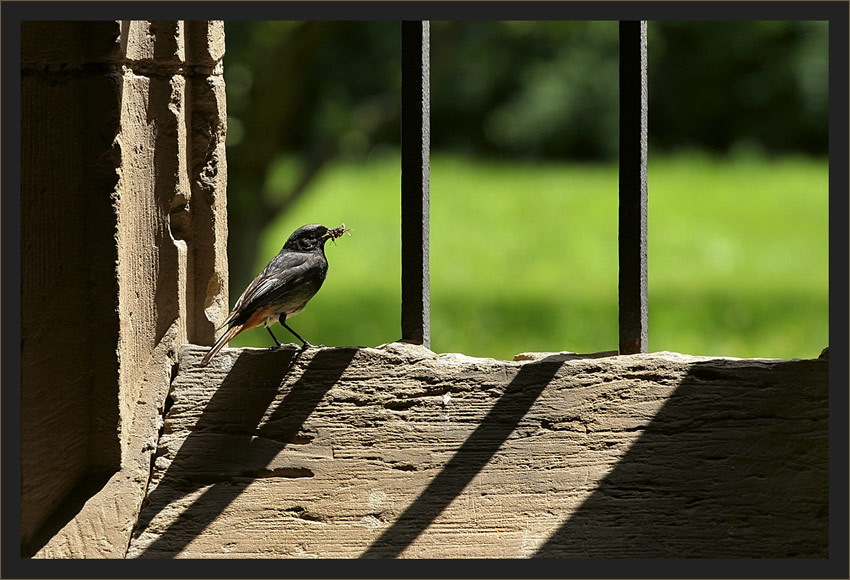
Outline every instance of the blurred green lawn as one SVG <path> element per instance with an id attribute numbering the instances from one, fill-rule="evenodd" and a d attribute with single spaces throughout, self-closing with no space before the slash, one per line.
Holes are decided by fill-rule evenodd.
<path id="1" fill-rule="evenodd" d="M 507 359 L 522 351 L 597 351 L 617 349 L 617 165 L 565 164 L 492 161 L 434 154 L 431 169 L 431 326 L 433 350 Z M 669 350 L 692 354 L 779 358 L 816 357 L 828 341 L 828 162 L 803 158 L 721 160 L 695 155 L 649 159 L 649 350 Z M 377 155 L 362 163 L 338 163 L 322 173 L 305 197 L 266 229 L 256 256 L 257 273 L 298 226 L 316 221 L 332 227 L 344 222 L 354 231 L 326 248 L 330 269 L 323 289 L 290 325 L 314 344 L 373 346 L 400 338 L 400 251 L 399 158 L 395 155 Z M 272 343 L 265 331 L 257 328 L 232 341 L 232 346 L 266 346 Z M 277 325 L 274 332 L 287 343 L 294 338 Z"/>

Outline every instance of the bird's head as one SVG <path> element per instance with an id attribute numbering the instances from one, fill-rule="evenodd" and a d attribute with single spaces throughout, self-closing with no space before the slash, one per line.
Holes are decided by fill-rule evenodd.
<path id="1" fill-rule="evenodd" d="M 335 239 L 341 236 L 346 230 L 344 224 L 338 228 L 331 229 L 319 224 L 309 224 L 299 228 L 292 233 L 284 245 L 284 249 L 305 252 L 322 249 L 325 243 L 329 239 Z"/>

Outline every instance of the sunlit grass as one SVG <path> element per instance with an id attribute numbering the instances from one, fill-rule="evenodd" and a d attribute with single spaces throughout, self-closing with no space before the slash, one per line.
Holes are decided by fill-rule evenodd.
<path id="1" fill-rule="evenodd" d="M 617 169 L 615 165 L 509 163 L 433 155 L 431 171 L 431 308 L 432 348 L 438 352 L 458 351 L 473 355 L 512 358 L 517 352 L 564 350 L 586 352 L 617 349 Z M 679 158 L 651 158 L 649 173 L 649 232 L 650 350 L 671 350 L 693 354 L 780 357 L 815 357 L 828 342 L 828 169 L 825 161 L 802 159 L 725 161 L 693 155 Z M 400 338 L 400 172 L 398 156 L 379 156 L 361 164 L 339 163 L 321 174 L 309 193 L 286 215 L 279 216 L 266 231 L 256 257 L 257 272 L 279 250 L 289 233 L 304 223 L 319 222 L 332 227 L 344 222 L 355 231 L 327 248 L 330 270 L 324 288 L 291 325 L 312 342 L 330 345 L 375 345 Z M 264 330 L 248 332 L 231 343 L 236 346 L 272 344 Z M 278 325 L 276 335 L 288 342 L 292 337 Z"/>

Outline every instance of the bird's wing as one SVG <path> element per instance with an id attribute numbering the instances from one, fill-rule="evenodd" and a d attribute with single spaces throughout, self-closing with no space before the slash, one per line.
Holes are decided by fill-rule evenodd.
<path id="1" fill-rule="evenodd" d="M 241 317 L 248 315 L 265 306 L 278 300 L 300 282 L 304 279 L 316 276 L 317 256 L 305 253 L 288 252 L 276 256 L 261 273 L 246 289 L 238 300 L 233 310 L 226 320 L 223 325 L 231 324 Z"/>

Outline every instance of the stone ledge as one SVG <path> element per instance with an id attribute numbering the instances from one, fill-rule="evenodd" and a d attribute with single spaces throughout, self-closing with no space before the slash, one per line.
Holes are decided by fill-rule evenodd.
<path id="1" fill-rule="evenodd" d="M 393 343 L 377 348 L 313 348 L 306 350 L 225 349 L 207 368 L 196 367 L 207 347 L 184 346 L 146 503 L 127 557 L 420 557 L 825 557 L 827 553 L 827 360 L 720 359 L 665 353 L 574 359 L 574 353 L 554 353 L 524 361 L 500 361 L 454 354 L 437 355 L 421 346 Z"/>

